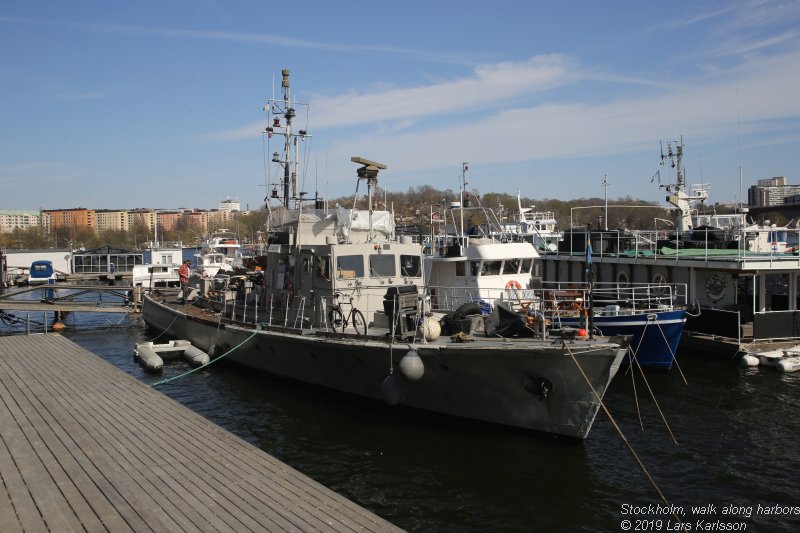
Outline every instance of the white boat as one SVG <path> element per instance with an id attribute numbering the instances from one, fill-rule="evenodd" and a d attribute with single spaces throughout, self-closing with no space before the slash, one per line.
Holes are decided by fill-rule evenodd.
<path id="1" fill-rule="evenodd" d="M 175 288 L 180 287 L 179 270 L 182 260 L 182 247 L 179 242 L 174 246 L 160 246 L 154 241 L 153 246 L 150 250 L 150 263 L 133 266 L 132 275 L 132 286 L 147 290 L 165 288 Z"/>
<path id="2" fill-rule="evenodd" d="M 244 266 L 242 251 L 242 246 L 238 236 L 227 228 L 221 228 L 212 232 L 210 236 L 204 241 L 201 244 L 199 255 L 220 254 L 228 265 L 234 268 L 240 268 Z"/>
<path id="3" fill-rule="evenodd" d="M 382 164 L 356 157 L 351 159 L 358 164 L 358 183 L 367 182 L 367 207 L 331 210 L 305 208 L 295 194 L 283 195 L 283 205 L 270 210 L 266 269 L 258 275 L 231 279 L 226 291 L 203 291 L 192 306 L 149 296 L 144 299 L 143 316 L 147 324 L 189 342 L 211 355 L 288 378 L 373 399 L 459 417 L 577 438 L 587 437 L 604 393 L 624 357 L 627 339 L 601 339 L 493 337 L 456 335 L 451 338 L 436 335 L 436 322 L 427 317 L 423 294 L 422 249 L 408 238 L 396 238 L 392 214 L 374 209 L 372 196 Z M 284 100 L 270 103 L 271 120 L 268 132 L 292 138 L 291 118 L 296 115 L 289 97 L 288 71 L 284 71 Z M 289 141 L 283 161 L 287 169 L 292 163 Z M 416 332 L 421 322 L 425 337 Z M 284 191 L 289 191 L 292 183 L 284 183 Z"/>
<path id="4" fill-rule="evenodd" d="M 775 368 L 782 372 L 793 372 L 800 371 L 800 344 L 781 348 L 775 348 L 758 352 L 744 353 L 741 358 L 741 366 L 746 367 L 762 366 Z"/>
<path id="5" fill-rule="evenodd" d="M 28 281 L 28 285 L 47 284 L 54 284 L 57 280 L 57 273 L 54 268 L 52 261 L 46 260 L 37 260 L 32 262 L 29 270 Z"/>
<path id="6" fill-rule="evenodd" d="M 196 260 L 196 265 L 193 271 L 202 278 L 213 278 L 218 275 L 230 275 L 234 273 L 234 268 L 231 263 L 225 255 L 221 253 L 211 252 L 213 253 L 205 253 L 195 254 Z"/>
<path id="7" fill-rule="evenodd" d="M 562 233 L 556 229 L 557 221 L 553 211 L 536 211 L 534 207 L 522 207 L 521 194 L 518 190 L 517 198 L 518 210 L 514 219 L 510 222 L 500 222 L 502 233 L 509 236 L 515 240 L 531 242 L 539 250 L 555 251 L 562 237 Z"/>
<path id="8" fill-rule="evenodd" d="M 492 318 L 474 323 L 489 336 L 504 326 L 500 316 L 499 308 L 525 312 L 535 330 L 544 321 L 558 328 L 585 329 L 589 334 L 632 335 L 631 348 L 638 364 L 644 367 L 671 369 L 686 320 L 686 287 L 666 284 L 588 284 L 575 279 L 559 283 L 543 283 L 541 279 L 541 258 L 531 241 L 516 241 L 502 230 L 492 210 L 481 206 L 476 198 L 477 205 L 462 207 L 461 202 L 453 202 L 443 215 L 445 234 L 433 236 L 430 241 L 435 243 L 425 261 L 425 278 L 432 309 L 445 317 L 456 316 L 454 324 L 458 324 L 466 309 Z M 475 225 L 464 231 L 462 221 L 470 221 Z"/>

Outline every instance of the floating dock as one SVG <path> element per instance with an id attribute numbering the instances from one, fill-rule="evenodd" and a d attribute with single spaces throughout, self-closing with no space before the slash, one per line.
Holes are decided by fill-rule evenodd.
<path id="1" fill-rule="evenodd" d="M 59 335 L 0 336 L 0 531 L 340 531 L 401 531 L 397 527 L 316 482 Z"/>

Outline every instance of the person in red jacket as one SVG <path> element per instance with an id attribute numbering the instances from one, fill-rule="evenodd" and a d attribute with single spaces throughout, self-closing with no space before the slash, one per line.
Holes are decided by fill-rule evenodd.
<path id="1" fill-rule="evenodd" d="M 190 263 L 190 259 L 186 259 L 182 264 L 179 270 L 179 276 L 181 289 L 182 299 L 182 303 L 186 305 L 189 289 L 188 285 L 189 281 L 190 269 L 189 267 Z"/>

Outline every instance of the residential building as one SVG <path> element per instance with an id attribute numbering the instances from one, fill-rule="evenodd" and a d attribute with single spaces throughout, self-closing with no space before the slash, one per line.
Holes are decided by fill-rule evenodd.
<path id="1" fill-rule="evenodd" d="M 218 207 L 219 211 L 225 211 L 229 212 L 234 211 L 240 211 L 240 204 L 238 201 L 228 198 L 225 200 L 220 202 Z"/>
<path id="2" fill-rule="evenodd" d="M 42 210 L 42 225 L 49 231 L 61 228 L 76 228 L 85 227 L 96 231 L 95 216 L 95 210 L 83 208 L 72 208 L 68 209 L 48 210 Z"/>
<path id="3" fill-rule="evenodd" d="M 204 234 L 208 233 L 208 229 L 209 225 L 208 220 L 208 212 L 200 210 L 193 210 L 195 211 L 183 212 L 183 219 L 186 227 L 195 229 L 193 230 Z"/>
<path id="4" fill-rule="evenodd" d="M 751 186 L 748 191 L 748 205 L 751 207 L 764 207 L 784 205 L 789 197 L 800 194 L 800 185 L 791 185 L 787 184 L 786 177 L 781 176 L 765 179 L 761 179 L 757 180 L 757 185 Z"/>
<path id="5" fill-rule="evenodd" d="M 181 213 L 174 211 L 168 211 L 166 212 L 157 212 L 157 218 L 159 231 L 171 231 L 176 229 L 181 218 Z"/>
<path id="6" fill-rule="evenodd" d="M 135 224 L 142 224 L 146 227 L 148 231 L 152 231 L 156 224 L 157 220 L 157 213 L 152 210 L 139 208 L 128 212 L 128 221 L 129 229 L 133 228 Z"/>
<path id="7" fill-rule="evenodd" d="M 238 211 L 211 210 L 207 212 L 207 227 L 214 229 L 227 227 L 229 221 L 233 220 L 238 213 Z"/>
<path id="8" fill-rule="evenodd" d="M 112 210 L 97 210 L 95 213 L 97 231 L 101 232 L 109 230 L 117 230 L 128 231 L 129 227 L 129 215 L 128 211 Z"/>
<path id="9" fill-rule="evenodd" d="M 40 224 L 40 215 L 38 211 L 14 210 L 0 210 L 0 233 L 9 233 L 18 228 L 23 230 L 33 227 L 38 227 Z"/>

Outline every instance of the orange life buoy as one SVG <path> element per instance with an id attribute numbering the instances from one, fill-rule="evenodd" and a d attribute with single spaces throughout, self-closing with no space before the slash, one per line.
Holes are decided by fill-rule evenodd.
<path id="1" fill-rule="evenodd" d="M 521 290 L 522 288 L 521 284 L 517 281 L 515 280 L 511 280 L 506 284 L 505 288 L 508 289 L 512 289 Z"/>

